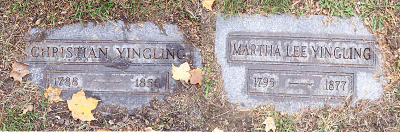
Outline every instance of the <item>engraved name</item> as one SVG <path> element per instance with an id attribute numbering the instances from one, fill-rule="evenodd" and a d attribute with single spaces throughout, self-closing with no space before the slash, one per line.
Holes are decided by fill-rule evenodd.
<path id="1" fill-rule="evenodd" d="M 115 48 L 115 50 L 109 50 L 109 48 L 104 48 L 82 47 L 78 46 L 74 47 L 73 46 L 69 47 L 46 47 L 34 46 L 29 49 L 31 57 L 54 58 L 107 58 L 109 54 L 107 54 L 111 51 L 115 52 L 116 50 L 119 58 L 134 59 L 176 59 L 174 58 L 180 59 L 184 59 L 186 55 L 185 53 L 185 49 L 162 48 Z"/>
<path id="2" fill-rule="evenodd" d="M 247 41 L 237 40 L 233 40 L 230 42 L 232 49 L 232 55 L 237 56 L 259 56 L 282 57 L 282 55 L 288 57 L 309 57 L 308 51 L 312 51 L 311 58 L 323 58 L 346 59 L 363 59 L 367 60 L 371 59 L 371 48 L 367 48 L 345 47 L 335 47 L 309 46 L 311 47 L 305 46 L 300 46 L 288 45 L 284 47 L 277 45 L 273 45 L 263 44 L 262 42 L 254 40 Z"/>
<path id="3" fill-rule="evenodd" d="M 329 38 L 297 37 L 292 37 L 288 36 L 284 37 L 264 37 L 249 35 L 229 35 L 227 41 L 228 62 L 233 63 L 275 63 L 273 64 L 279 63 L 288 64 L 292 63 L 310 65 L 314 64 L 337 65 L 347 65 L 363 67 L 371 67 L 375 65 L 376 59 L 374 54 L 375 48 L 373 47 L 374 41 L 368 40 L 367 41 L 355 39 L 346 39 L 348 40 L 333 38 L 335 39 Z"/>

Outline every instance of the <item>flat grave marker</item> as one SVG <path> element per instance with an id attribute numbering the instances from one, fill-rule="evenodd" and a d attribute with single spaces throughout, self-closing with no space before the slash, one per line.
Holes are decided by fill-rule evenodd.
<path id="1" fill-rule="evenodd" d="M 352 98 L 353 102 L 362 99 L 378 99 L 382 93 L 382 82 L 378 82 L 372 76 L 380 70 L 380 56 L 373 37 L 357 18 L 334 21 L 326 26 L 322 21 L 326 16 L 315 16 L 295 18 L 291 16 L 281 15 L 274 15 L 267 17 L 260 15 L 245 15 L 223 18 L 218 14 L 216 29 L 216 44 L 215 51 L 218 61 L 221 66 L 225 89 L 228 94 L 228 101 L 235 103 L 240 103 L 239 109 L 251 109 L 258 105 L 275 104 L 278 110 L 283 110 L 293 113 L 310 105 L 313 108 L 327 104 L 336 105 L 341 103 L 344 99 Z"/>
<path id="2" fill-rule="evenodd" d="M 65 26 L 59 29 L 54 29 L 50 32 L 36 29 L 31 30 L 27 42 L 31 44 L 26 49 L 28 56 L 23 59 L 23 62 L 29 64 L 27 69 L 31 72 L 28 79 L 34 84 L 44 89 L 51 85 L 54 88 L 59 88 L 63 90 L 60 97 L 65 100 L 69 100 L 73 94 L 79 91 L 83 88 L 88 97 L 96 97 L 101 100 L 99 105 L 108 104 L 120 105 L 129 109 L 140 107 L 148 102 L 155 94 L 159 98 L 163 98 L 163 94 L 173 92 L 173 88 L 175 81 L 172 77 L 172 64 L 179 65 L 187 61 L 195 67 L 201 67 L 201 55 L 192 45 L 184 42 L 184 34 L 174 25 L 165 25 L 162 30 L 154 24 L 149 22 L 136 24 L 129 24 L 125 25 L 122 21 L 117 21 L 115 24 L 107 23 L 103 26 L 96 26 L 90 23 L 84 28 L 81 24 L 69 26 Z"/>

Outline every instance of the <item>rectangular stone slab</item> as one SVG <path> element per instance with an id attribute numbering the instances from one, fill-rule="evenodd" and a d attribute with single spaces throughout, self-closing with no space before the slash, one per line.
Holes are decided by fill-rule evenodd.
<path id="1" fill-rule="evenodd" d="M 278 110 L 283 110 L 292 113 L 309 106 L 313 108 L 327 104 L 336 105 L 347 99 L 352 99 L 352 103 L 361 99 L 378 99 L 382 93 L 382 82 L 378 82 L 373 76 L 377 71 L 382 71 L 379 51 L 376 47 L 375 39 L 371 35 L 357 18 L 334 21 L 326 26 L 322 20 L 327 18 L 323 16 L 313 16 L 296 18 L 292 16 L 282 15 L 272 15 L 268 17 L 261 15 L 243 15 L 222 18 L 220 13 L 217 18 L 215 48 L 218 62 L 221 66 L 224 87 L 227 92 L 229 102 L 239 103 L 238 109 L 250 109 L 259 105 L 274 104 Z"/>
<path id="2" fill-rule="evenodd" d="M 164 94 L 173 92 L 175 81 L 172 77 L 172 64 L 177 65 L 188 62 L 195 67 L 201 67 L 201 57 L 199 52 L 190 44 L 186 43 L 182 32 L 178 31 L 177 27 L 173 25 L 167 25 L 163 27 L 164 31 L 152 23 L 124 24 L 121 20 L 116 23 L 107 23 L 103 26 L 97 26 L 90 22 L 85 28 L 81 24 L 54 29 L 51 32 L 47 31 L 34 29 L 27 34 L 29 46 L 26 49 L 28 56 L 21 60 L 25 63 L 29 64 L 27 69 L 31 72 L 28 78 L 33 85 L 37 85 L 42 89 L 52 86 L 54 88 L 59 88 L 63 90 L 60 97 L 65 100 L 70 100 L 73 94 L 83 89 L 88 97 L 94 97 L 102 101 L 98 105 L 120 105 L 129 109 L 140 107 L 149 102 L 154 95 L 161 99 Z"/>

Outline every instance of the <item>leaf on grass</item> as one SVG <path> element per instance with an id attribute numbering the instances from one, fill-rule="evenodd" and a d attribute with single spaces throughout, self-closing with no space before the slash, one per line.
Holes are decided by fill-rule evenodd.
<path id="1" fill-rule="evenodd" d="M 145 127 L 145 131 L 151 131 L 155 131 L 151 129 L 153 128 L 150 127 L 147 127 L 146 129 Z"/>
<path id="2" fill-rule="evenodd" d="M 199 83 L 199 85 L 202 85 L 202 70 L 199 68 L 195 68 L 197 69 L 191 70 L 188 72 L 191 74 L 190 81 L 191 84 L 195 84 Z"/>
<path id="3" fill-rule="evenodd" d="M 50 85 L 46 90 L 44 94 L 45 98 L 49 100 L 50 102 L 54 102 L 65 101 L 63 100 L 58 96 L 61 94 L 62 90 L 58 88 L 52 88 Z"/>
<path id="4" fill-rule="evenodd" d="M 267 117 L 263 123 L 263 124 L 267 125 L 265 127 L 265 131 L 267 132 L 271 130 L 274 132 L 275 132 L 276 127 L 275 124 L 274 119 L 271 117 Z"/>
<path id="5" fill-rule="evenodd" d="M 10 76 L 11 77 L 13 77 L 15 81 L 20 81 L 18 82 L 22 83 L 22 78 L 26 75 L 30 73 L 26 68 L 27 66 L 28 65 L 21 62 L 15 62 L 12 66 L 12 70 Z"/>
<path id="6" fill-rule="evenodd" d="M 223 130 L 221 130 L 217 127 L 211 132 L 223 132 Z"/>
<path id="7" fill-rule="evenodd" d="M 33 105 L 29 105 L 24 109 L 22 114 L 19 114 L 19 116 L 23 116 L 25 114 L 29 111 L 32 111 L 33 109 Z"/>
<path id="8" fill-rule="evenodd" d="M 212 6 L 215 0 L 203 0 L 202 3 L 205 8 L 211 11 L 212 11 Z"/>
<path id="9" fill-rule="evenodd" d="M 98 103 L 100 100 L 95 99 L 90 97 L 88 98 L 86 97 L 84 92 L 83 89 L 82 90 L 73 95 L 71 99 L 67 101 L 68 107 L 71 112 L 74 119 L 79 119 L 83 121 L 87 121 L 96 120 L 91 112 L 92 110 L 96 108 Z"/>
<path id="10" fill-rule="evenodd" d="M 191 75 L 190 74 L 188 71 L 190 70 L 190 67 L 188 63 L 186 62 L 182 64 L 178 67 L 175 67 L 172 63 L 172 71 L 173 75 L 172 78 L 176 80 L 183 80 L 187 82 L 188 82 L 188 79 L 189 81 Z"/>

